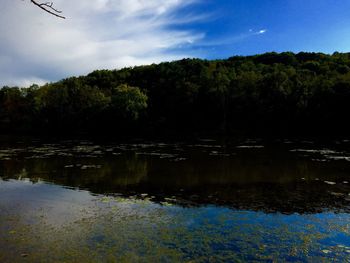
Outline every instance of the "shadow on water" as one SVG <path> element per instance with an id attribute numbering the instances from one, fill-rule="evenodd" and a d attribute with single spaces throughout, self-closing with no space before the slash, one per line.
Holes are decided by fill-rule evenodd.
<path id="1" fill-rule="evenodd" d="M 328 148 L 324 145 L 316 145 L 312 142 L 296 142 L 286 141 L 265 145 L 257 141 L 248 141 L 237 144 L 221 144 L 214 141 L 201 141 L 193 143 L 175 143 L 97 144 L 87 141 L 65 141 L 60 143 L 44 144 L 37 142 L 29 144 L 19 143 L 0 149 L 0 176 L 3 180 L 27 178 L 33 182 L 44 181 L 72 188 L 84 189 L 96 194 L 120 195 L 127 197 L 149 198 L 155 202 L 169 202 L 186 207 L 206 205 L 217 205 L 240 209 L 269 212 L 294 213 L 315 213 L 325 211 L 350 212 L 350 158 L 345 147 L 341 149 L 335 144 Z"/>

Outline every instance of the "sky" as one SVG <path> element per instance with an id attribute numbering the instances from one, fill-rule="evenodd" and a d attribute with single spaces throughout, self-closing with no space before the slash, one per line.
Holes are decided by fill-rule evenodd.
<path id="1" fill-rule="evenodd" d="M 55 81 L 71 76 L 85 75 L 96 69 L 118 69 L 124 67 L 157 63 L 185 58 L 196 58 L 211 59 L 226 58 L 236 55 L 250 55 L 273 51 L 278 52 L 288 51 L 297 52 L 302 51 L 332 53 L 336 51 L 341 52 L 350 52 L 350 0 L 73 0 L 52 0 L 56 8 L 62 10 L 67 19 L 64 20 L 50 15 L 42 11 L 27 0 L 0 0 L 0 86 L 9 85 L 28 86 L 34 83 L 39 84 Z"/>

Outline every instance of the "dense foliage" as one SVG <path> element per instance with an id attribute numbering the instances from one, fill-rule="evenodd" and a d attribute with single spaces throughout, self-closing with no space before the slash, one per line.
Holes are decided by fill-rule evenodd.
<path id="1" fill-rule="evenodd" d="M 0 90 L 0 127 L 3 132 L 35 132 L 47 130 L 54 132 L 75 132 L 125 134 L 135 133 L 144 134 L 204 133 L 209 134 L 227 133 L 262 134 L 311 134 L 315 135 L 326 134 L 343 135 L 350 131 L 348 119 L 350 111 L 350 53 L 336 53 L 329 55 L 318 53 L 302 53 L 294 54 L 286 51 L 285 53 L 268 53 L 249 57 L 237 56 L 224 60 L 211 61 L 196 59 L 190 59 L 117 70 L 99 70 L 82 77 L 74 77 L 39 87 L 35 85 L 28 88 L 4 87 Z"/>

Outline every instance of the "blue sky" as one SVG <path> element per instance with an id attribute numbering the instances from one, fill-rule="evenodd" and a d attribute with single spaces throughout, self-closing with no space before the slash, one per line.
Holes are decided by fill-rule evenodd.
<path id="1" fill-rule="evenodd" d="M 212 13 L 212 17 L 199 23 L 186 26 L 196 31 L 205 32 L 206 36 L 201 43 L 187 47 L 207 58 L 223 58 L 235 55 L 247 55 L 273 51 L 281 52 L 286 51 L 296 52 L 305 51 L 331 53 L 335 51 L 350 52 L 350 1 L 346 0 L 243 0 L 218 0 L 214 1 L 210 0 L 197 5 L 192 6 L 194 13 Z M 265 32 L 260 34 L 257 32 Z"/>
<path id="2" fill-rule="evenodd" d="M 86 74 L 96 69 L 111 69 L 169 61 L 190 57 L 196 57 L 209 59 L 224 58 L 236 55 L 248 55 L 274 51 L 278 52 L 289 51 L 297 52 L 302 51 L 332 53 L 336 51 L 350 52 L 350 0 L 194 0 L 54 0 L 55 7 L 62 10 L 67 19 L 63 20 L 46 14 L 26 0 L 0 0 L 0 21 L 0 85 L 14 85 L 27 86 L 33 83 L 41 84 L 71 76 Z"/>

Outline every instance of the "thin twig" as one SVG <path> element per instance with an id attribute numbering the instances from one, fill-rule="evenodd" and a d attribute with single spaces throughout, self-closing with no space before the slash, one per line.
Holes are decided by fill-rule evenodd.
<path id="1" fill-rule="evenodd" d="M 58 10 L 53 7 L 53 2 L 51 2 L 39 3 L 34 0 L 31 0 L 32 3 L 40 8 L 46 12 L 50 14 L 60 18 L 65 19 L 65 17 L 61 15 L 62 11 Z"/>

